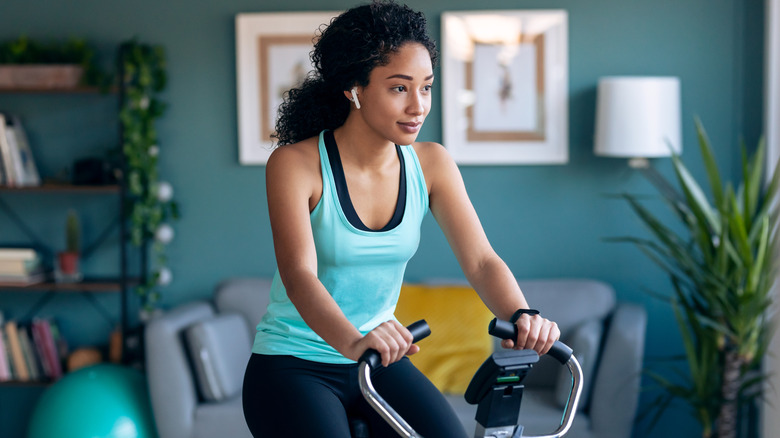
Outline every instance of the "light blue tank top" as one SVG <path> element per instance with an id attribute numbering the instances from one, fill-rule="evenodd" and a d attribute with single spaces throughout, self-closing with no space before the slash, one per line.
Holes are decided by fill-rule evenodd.
<path id="1" fill-rule="evenodd" d="M 406 204 L 401 222 L 393 228 L 385 231 L 363 231 L 352 225 L 341 208 L 322 132 L 319 139 L 319 153 L 323 179 L 322 197 L 310 215 L 318 266 L 318 277 L 350 322 L 364 335 L 386 321 L 395 319 L 394 313 L 408 260 L 415 254 L 419 243 L 421 223 L 428 210 L 428 191 L 420 165 L 412 146 L 400 146 L 404 158 L 406 179 Z M 258 325 L 252 351 L 259 354 L 276 355 L 291 355 L 307 360 L 337 364 L 355 363 L 339 353 L 306 325 L 295 307 L 288 298 L 277 268 L 273 279 L 267 312 Z"/>

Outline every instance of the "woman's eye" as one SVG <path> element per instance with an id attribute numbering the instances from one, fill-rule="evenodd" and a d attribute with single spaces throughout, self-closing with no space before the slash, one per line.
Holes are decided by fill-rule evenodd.
<path id="1" fill-rule="evenodd" d="M 406 88 L 404 87 L 406 86 L 395 86 L 397 87 L 393 87 L 392 90 L 398 92 L 404 92 Z"/>
<path id="2" fill-rule="evenodd" d="M 429 92 L 431 91 L 432 87 L 432 86 L 433 85 L 429 84 L 424 87 L 424 91 Z"/>

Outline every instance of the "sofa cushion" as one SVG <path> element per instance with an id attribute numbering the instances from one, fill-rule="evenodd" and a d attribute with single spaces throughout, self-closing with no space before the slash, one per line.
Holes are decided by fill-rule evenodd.
<path id="1" fill-rule="evenodd" d="M 580 398 L 578 409 L 583 411 L 589 398 L 590 383 L 594 374 L 595 366 L 595 361 L 598 355 L 603 335 L 603 322 L 598 320 L 591 320 L 572 330 L 563 340 L 573 351 L 581 367 L 583 376 L 583 389 Z M 572 376 L 567 366 L 559 366 L 559 371 L 555 389 L 555 399 L 562 408 L 567 404 L 571 390 Z"/>
<path id="2" fill-rule="evenodd" d="M 213 318 L 195 323 L 186 329 L 184 333 L 191 361 L 195 372 L 198 389 L 203 399 L 210 402 L 219 401 L 236 396 L 241 391 L 243 374 L 251 351 L 251 343 L 244 318 L 237 314 L 221 314 Z"/>
<path id="3" fill-rule="evenodd" d="M 404 284 L 395 314 L 402 324 L 407 325 L 422 318 L 428 322 L 432 333 L 430 338 L 421 342 L 421 352 L 410 357 L 415 366 L 429 378 L 440 391 L 460 394 L 464 393 L 473 375 L 482 363 L 492 352 L 492 340 L 486 329 L 493 315 L 485 306 L 471 287 L 460 285 L 439 285 L 433 286 L 414 284 Z"/>
<path id="4" fill-rule="evenodd" d="M 532 279 L 517 281 L 530 306 L 540 310 L 543 316 L 557 323 L 565 343 L 573 329 L 592 319 L 605 319 L 614 309 L 616 301 L 614 289 L 608 284 L 601 281 L 586 279 Z M 555 388 L 560 371 L 567 369 L 545 354 L 525 380 L 528 386 L 538 387 Z"/>
<path id="5" fill-rule="evenodd" d="M 220 403 L 203 403 L 198 405 L 195 409 L 193 423 L 193 433 L 192 438 L 253 438 L 246 422 L 242 406 L 242 398 L 239 394 Z"/>
<path id="6" fill-rule="evenodd" d="M 256 326 L 264 315 L 270 299 L 271 279 L 248 277 L 238 277 L 223 281 L 216 286 L 214 296 L 214 304 L 219 313 L 237 313 L 244 316 L 249 334 L 253 337 L 256 330 Z"/>

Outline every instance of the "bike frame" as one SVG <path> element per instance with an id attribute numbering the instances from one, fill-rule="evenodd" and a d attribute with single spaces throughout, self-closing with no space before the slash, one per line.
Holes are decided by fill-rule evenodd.
<path id="1" fill-rule="evenodd" d="M 561 423 L 557 430 L 551 434 L 534 436 L 523 436 L 522 431 L 523 427 L 519 425 L 511 425 L 487 428 L 478 423 L 475 432 L 474 438 L 558 438 L 564 436 L 570 429 L 573 422 L 582 391 L 583 381 L 582 369 L 575 356 L 571 354 L 564 364 L 567 366 L 572 376 L 572 384 L 568 401 L 565 407 Z M 368 361 L 361 361 L 359 367 L 359 383 L 361 391 L 366 400 L 379 414 L 400 436 L 408 438 L 422 438 L 375 390 L 371 381 L 371 368 Z"/>

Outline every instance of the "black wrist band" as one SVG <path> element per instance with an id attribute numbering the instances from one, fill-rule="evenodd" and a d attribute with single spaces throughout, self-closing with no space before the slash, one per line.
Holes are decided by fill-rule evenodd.
<path id="1" fill-rule="evenodd" d="M 516 323 L 523 314 L 536 315 L 540 314 L 539 310 L 533 309 L 518 309 L 513 315 L 510 320 L 511 323 Z"/>

